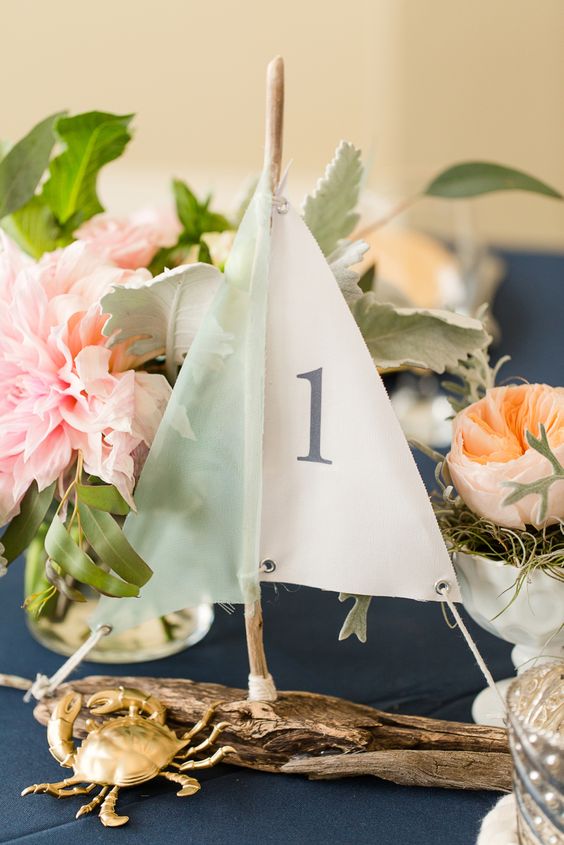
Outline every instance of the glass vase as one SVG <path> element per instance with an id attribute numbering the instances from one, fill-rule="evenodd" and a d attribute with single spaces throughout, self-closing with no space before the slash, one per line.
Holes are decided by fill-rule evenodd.
<path id="1" fill-rule="evenodd" d="M 520 845 L 561 845 L 564 841 L 564 662 L 557 662 L 525 671 L 512 684 L 507 695 L 509 740 L 514 766 L 514 789 Z"/>
<path id="2" fill-rule="evenodd" d="M 211 604 L 202 604 L 197 607 L 183 609 L 149 621 L 121 633 L 106 635 L 88 654 L 88 661 L 104 663 L 135 663 L 159 659 L 178 652 L 200 641 L 210 629 L 214 614 Z M 91 635 L 88 622 L 95 608 L 98 597 L 96 593 L 80 585 L 86 601 L 76 602 L 59 593 L 47 601 L 38 616 L 30 610 L 26 611 L 28 628 L 36 640 L 49 649 L 64 656 L 70 656 Z M 25 597 L 37 595 L 50 586 L 45 576 L 46 554 L 44 548 L 44 531 L 41 531 L 27 549 L 25 565 Z"/>

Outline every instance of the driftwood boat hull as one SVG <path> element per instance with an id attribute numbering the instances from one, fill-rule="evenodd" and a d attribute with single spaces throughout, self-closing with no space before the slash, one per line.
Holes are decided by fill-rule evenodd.
<path id="1" fill-rule="evenodd" d="M 159 698 L 166 707 L 171 727 L 185 728 L 195 723 L 209 704 L 220 701 L 217 716 L 234 726 L 223 733 L 224 741 L 236 749 L 224 762 L 263 771 L 307 775 L 311 780 L 371 775 L 402 785 L 501 791 L 511 791 L 511 761 L 505 729 L 406 715 L 393 714 L 335 697 L 296 691 L 280 692 L 276 702 L 246 701 L 246 691 L 213 683 L 202 683 L 181 679 L 163 679 L 147 677 L 119 677 L 120 685 L 138 688 Z M 57 700 L 71 689 L 83 693 L 86 698 L 97 690 L 117 684 L 113 676 L 90 676 L 61 686 L 54 697 L 40 701 L 34 711 L 37 721 L 46 724 Z M 85 720 L 92 717 L 84 708 L 74 725 L 77 738 L 86 735 Z"/>

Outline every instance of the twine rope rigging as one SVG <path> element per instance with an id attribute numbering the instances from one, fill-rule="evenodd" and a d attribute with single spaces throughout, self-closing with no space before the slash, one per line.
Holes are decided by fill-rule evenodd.
<path id="1" fill-rule="evenodd" d="M 33 698 L 38 701 L 45 697 L 53 694 L 60 684 L 64 682 L 71 673 L 76 669 L 103 637 L 111 633 L 112 629 L 111 625 L 99 625 L 90 635 L 86 641 L 74 652 L 50 678 L 44 674 L 38 673 L 34 681 L 17 676 L 0 673 L 0 685 L 21 690 L 26 690 L 24 701 L 28 702 Z"/>
<path id="2" fill-rule="evenodd" d="M 46 696 L 53 694 L 59 685 L 64 682 L 69 675 L 74 671 L 103 637 L 111 633 L 112 627 L 108 625 L 99 625 L 90 635 L 86 641 L 76 650 L 54 674 L 51 678 L 45 675 L 38 673 L 35 679 L 26 693 L 23 700 L 27 702 L 34 698 L 39 701 Z"/>
<path id="3" fill-rule="evenodd" d="M 110 635 L 112 628 L 108 625 L 99 625 L 88 638 L 63 664 L 51 677 L 38 673 L 34 681 L 11 675 L 0 674 L 0 685 L 27 691 L 23 699 L 27 702 L 34 698 L 38 701 L 54 692 L 81 663 L 104 636 Z M 480 669 L 490 689 L 495 692 L 505 711 L 505 702 L 499 691 L 488 667 L 449 594 L 451 585 L 445 578 L 435 583 L 435 589 L 447 605 Z M 276 699 L 276 688 L 271 674 L 265 676 L 251 673 L 248 678 L 249 688 L 249 700 L 254 701 L 267 701 Z"/>
<path id="4" fill-rule="evenodd" d="M 489 687 L 496 695 L 499 699 L 502 705 L 504 714 L 507 706 L 502 696 L 488 667 L 457 609 L 455 604 L 449 596 L 450 588 L 450 582 L 444 578 L 435 583 L 435 590 L 445 601 L 457 624 Z"/>

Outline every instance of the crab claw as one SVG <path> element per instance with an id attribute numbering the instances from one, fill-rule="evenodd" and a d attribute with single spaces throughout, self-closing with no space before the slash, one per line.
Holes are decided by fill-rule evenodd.
<path id="1" fill-rule="evenodd" d="M 101 812 L 100 817 L 102 824 L 106 827 L 117 827 L 125 825 L 129 820 L 129 816 L 122 816 L 115 814 L 111 814 L 107 813 L 103 814 Z"/>
<path id="2" fill-rule="evenodd" d="M 93 694 L 88 700 L 87 705 L 92 713 L 96 715 L 102 715 L 127 710 L 140 711 L 160 724 L 164 724 L 166 709 L 158 699 L 137 689 L 120 687 L 116 689 L 105 689 Z"/>

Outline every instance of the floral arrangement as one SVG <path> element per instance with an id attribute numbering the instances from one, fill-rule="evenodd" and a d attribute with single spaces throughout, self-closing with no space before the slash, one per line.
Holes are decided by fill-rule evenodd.
<path id="1" fill-rule="evenodd" d="M 452 446 L 446 457 L 431 452 L 437 463 L 437 478 L 442 492 L 434 498 L 435 511 L 444 536 L 451 549 L 503 562 L 516 568 L 515 597 L 534 569 L 541 569 L 549 576 L 564 582 L 564 388 L 538 384 L 519 383 L 495 386 L 496 375 L 500 367 L 490 368 L 486 353 L 482 351 L 458 368 L 459 381 L 446 384 L 455 394 Z"/>
<path id="2" fill-rule="evenodd" d="M 134 507 L 135 485 L 168 400 L 172 385 L 208 304 L 222 282 L 222 269 L 246 203 L 231 216 L 213 210 L 210 197 L 200 200 L 182 180 L 173 181 L 174 210 L 145 209 L 120 218 L 106 212 L 96 191 L 99 170 L 122 154 L 131 138 L 131 116 L 93 112 L 72 116 L 56 114 L 41 122 L 16 144 L 0 146 L 0 296 L 2 300 L 0 354 L 0 525 L 7 525 L 0 546 L 2 571 L 38 537 L 45 543 L 45 588 L 27 599 L 38 612 L 60 591 L 72 600 L 82 600 L 81 585 L 115 597 L 136 595 L 152 572 L 131 547 L 121 529 L 122 518 Z M 361 279 L 355 268 L 367 248 L 363 241 L 349 239 L 360 221 L 356 210 L 363 173 L 359 150 L 343 142 L 314 190 L 304 201 L 303 216 L 324 252 L 378 367 L 384 369 L 411 366 L 455 373 L 482 354 L 490 339 L 481 320 L 439 310 L 402 308 L 380 301 L 371 277 Z M 469 163 L 449 168 L 433 180 L 419 195 L 458 198 L 504 189 L 522 189 L 560 198 L 554 189 L 518 171 L 487 163 Z M 460 438 L 468 437 L 469 412 L 456 423 Z M 449 537 L 446 515 L 438 514 Z M 449 465 L 457 473 L 454 449 Z M 457 477 L 471 477 L 463 466 Z"/>

